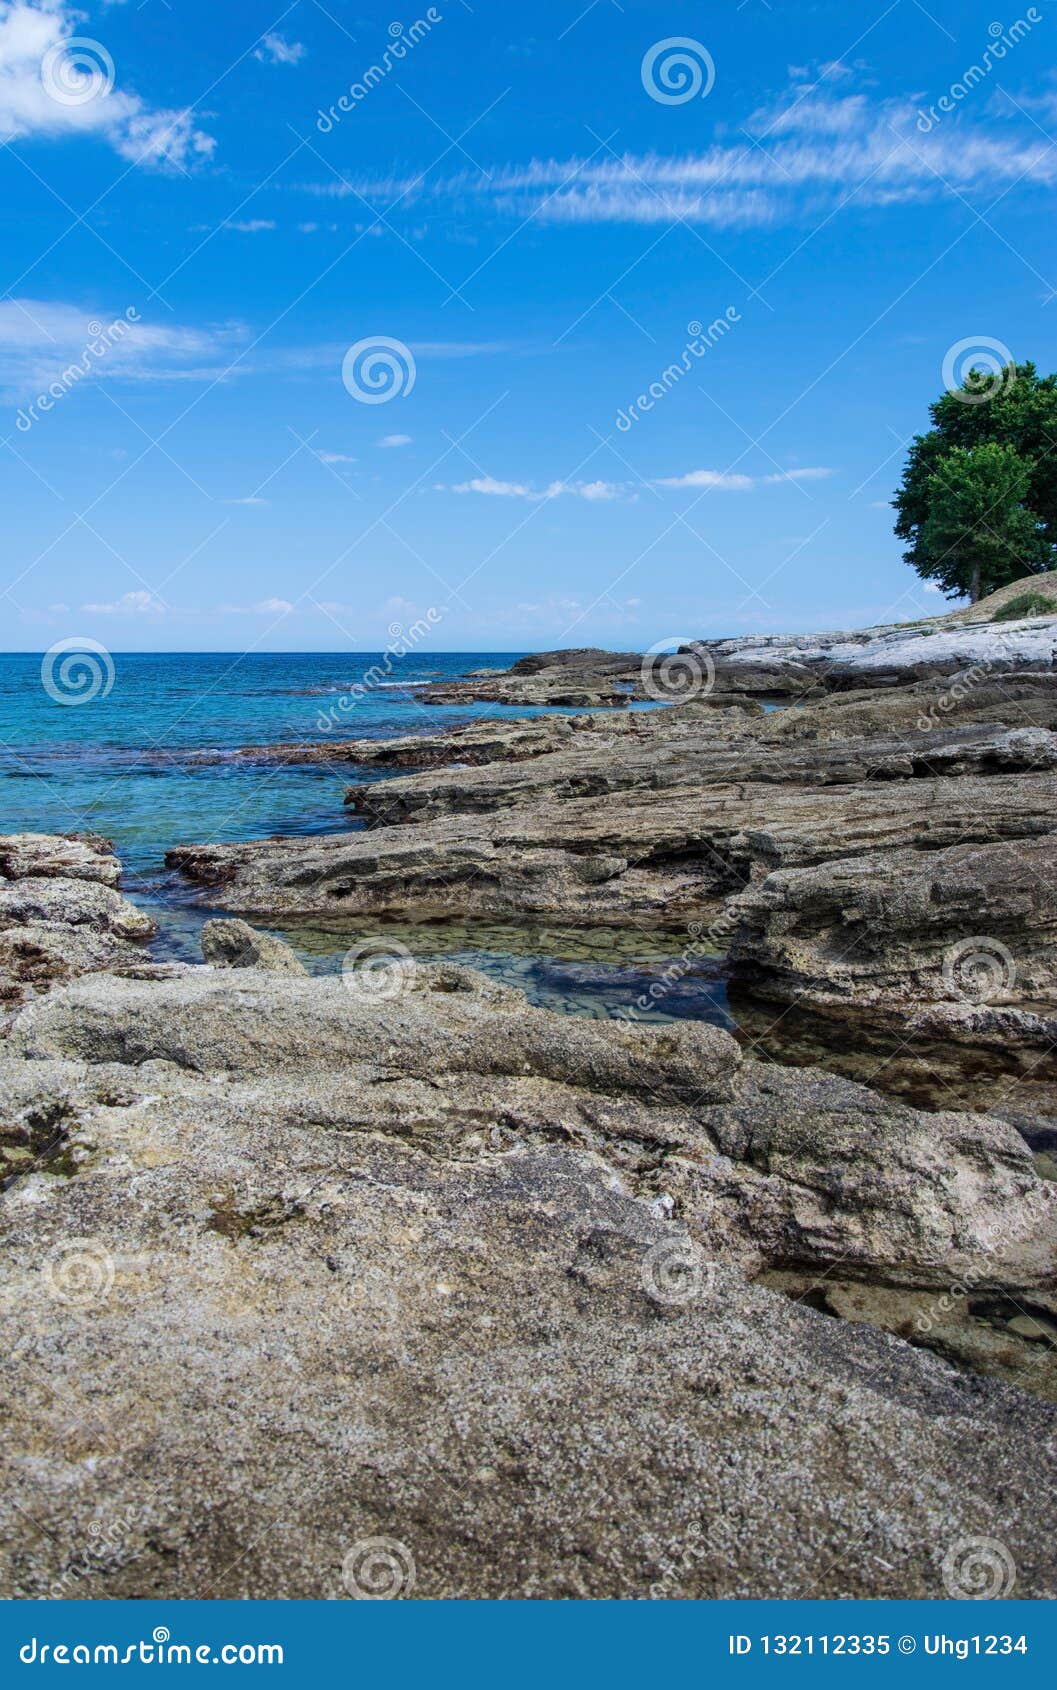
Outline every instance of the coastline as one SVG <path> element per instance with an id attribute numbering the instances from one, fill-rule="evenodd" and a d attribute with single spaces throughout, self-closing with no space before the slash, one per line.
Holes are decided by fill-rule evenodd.
<path id="1" fill-rule="evenodd" d="M 9 836 L 0 843 L 1 1075 L 15 1307 L 24 1306 L 42 1253 L 65 1296 L 32 1299 L 31 1348 L 72 1399 L 121 1402 L 124 1436 L 100 1412 L 98 1442 L 116 1502 L 141 1498 L 145 1463 L 155 1487 L 108 1579 L 109 1594 L 323 1595 L 345 1517 L 412 1540 L 421 1593 L 442 1596 L 634 1596 L 653 1592 L 660 1550 L 708 1517 L 723 1551 L 665 1574 L 666 1596 L 935 1596 L 935 1520 L 952 1540 L 982 1516 L 1017 1546 L 1018 1590 L 1044 1595 L 1051 1522 L 1039 1491 L 1057 1428 L 1057 1065 L 1057 680 L 1050 657 L 1057 618 L 1035 618 L 1030 656 L 952 632 L 931 663 L 886 632 L 884 660 L 847 669 L 848 639 L 731 650 L 706 641 L 654 662 L 635 654 L 537 654 L 502 672 L 432 683 L 428 733 L 182 749 L 173 756 L 277 782 L 312 779 L 335 824 L 277 837 L 171 843 L 166 868 L 201 937 L 202 961 L 151 952 L 151 917 L 121 894 L 121 866 L 105 840 Z M 249 1531 L 240 1469 L 289 1516 L 278 1535 L 302 1543 L 280 1580 L 268 1551 L 230 1572 L 205 1496 L 220 1496 L 237 1536 Z M 84 1529 L 76 1483 L 34 1493 L 60 1546 Z M 205 1422 L 239 1450 L 238 1465 L 211 1453 L 193 1494 L 179 1477 Z M 21 1555 L 17 1512 L 10 1520 L 18 1594 L 45 1594 L 55 1569 Z M 832 1568 L 832 1517 L 870 1553 Z M 739 1470 L 739 1531 L 725 1534 L 724 1469 Z M 641 1484 L 642 1454 L 677 1434 L 678 1451 Z M 174 1319 L 186 1378 L 169 1386 Z M 583 1507 L 605 1472 L 607 1510 Z M 287 1358 L 262 1374 L 253 1355 Z"/>

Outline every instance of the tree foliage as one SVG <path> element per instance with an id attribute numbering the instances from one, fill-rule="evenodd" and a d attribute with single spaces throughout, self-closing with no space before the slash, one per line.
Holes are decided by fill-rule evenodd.
<path id="1" fill-rule="evenodd" d="M 944 393 L 930 408 L 931 431 L 915 437 L 895 504 L 897 535 L 909 543 L 903 557 L 923 578 L 937 580 L 949 596 L 973 595 L 976 568 L 984 592 L 1027 574 L 1052 568 L 1057 564 L 1057 375 L 1041 377 L 1029 361 L 982 380 L 970 375 L 959 390 Z M 956 533 L 951 524 L 956 507 L 966 515 L 975 510 L 974 524 L 988 523 L 990 532 L 974 544 L 967 529 Z M 952 479 L 943 469 L 954 453 L 962 453 Z M 1008 456 L 977 455 L 983 446 L 1001 447 Z M 993 511 L 983 502 L 989 486 L 1000 505 Z M 943 518 L 933 520 L 935 498 L 942 498 Z M 1015 474 L 1009 453 L 1020 459 L 1023 473 Z M 1010 506 L 1013 487 L 1017 488 L 1018 515 Z"/>
<path id="2" fill-rule="evenodd" d="M 930 479 L 928 490 L 929 510 L 921 529 L 921 542 L 932 560 L 931 574 L 951 593 L 967 592 L 973 601 L 1010 581 L 1046 568 L 1052 552 L 1035 512 L 1027 506 L 1034 465 L 1012 446 L 986 442 L 971 448 L 955 447 L 940 458 Z"/>

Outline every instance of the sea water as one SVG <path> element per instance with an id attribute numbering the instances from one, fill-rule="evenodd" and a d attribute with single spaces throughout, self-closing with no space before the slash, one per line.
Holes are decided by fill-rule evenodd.
<path id="1" fill-rule="evenodd" d="M 40 654 L 0 654 L 0 832 L 95 833 L 111 840 L 123 866 L 123 891 L 151 914 L 160 927 L 155 954 L 197 962 L 203 911 L 197 890 L 165 868 L 164 854 L 172 846 L 351 830 L 363 825 L 342 806 L 346 783 L 385 776 L 350 762 L 292 764 L 235 755 L 243 748 L 447 732 L 469 720 L 565 712 L 489 704 L 429 706 L 422 692 L 481 668 L 506 669 L 519 653 L 413 653 L 387 663 L 383 653 L 113 654 L 63 678 L 60 659 L 47 668 Z M 580 930 L 464 922 L 383 930 L 417 955 L 461 960 L 517 985 L 538 1003 L 565 1011 L 609 1016 L 639 1003 L 680 946 L 670 935 L 627 928 Z M 659 1021 L 685 1016 L 726 1022 L 723 990 L 708 962 L 692 959 L 642 1015 Z M 348 933 L 278 928 L 315 972 L 338 968 L 345 950 L 371 925 L 358 917 Z"/>

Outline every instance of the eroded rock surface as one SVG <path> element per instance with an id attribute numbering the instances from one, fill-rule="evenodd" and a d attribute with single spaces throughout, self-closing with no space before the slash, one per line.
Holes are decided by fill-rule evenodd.
<path id="1" fill-rule="evenodd" d="M 1057 1119 L 1052 1025 L 1057 1017 L 1053 963 L 1054 835 L 1057 825 L 1057 679 L 1049 672 L 983 673 L 877 690 L 838 692 L 765 715 L 696 701 L 621 717 L 587 716 L 576 725 L 512 724 L 503 732 L 481 725 L 421 745 L 429 768 L 348 788 L 348 803 L 367 827 L 329 835 L 176 849 L 169 862 L 200 884 L 202 901 L 268 921 L 306 921 L 326 930 L 377 920 L 564 920 L 586 927 L 626 923 L 673 930 L 673 951 L 729 952 L 733 992 L 747 1037 L 782 1061 L 831 1060 L 838 1070 L 931 1106 L 1035 1108 Z M 997 990 L 976 990 L 967 974 L 997 969 Z M 966 1016 L 967 1005 L 993 1014 Z"/>
<path id="2" fill-rule="evenodd" d="M 58 836 L 23 834 L 0 836 L 0 1006 L 15 1004 L 58 981 L 116 966 L 137 964 L 142 958 L 141 944 L 157 931 L 152 920 L 116 891 L 121 867 L 108 842 L 91 835 Z"/>
<path id="3" fill-rule="evenodd" d="M 304 976 L 307 972 L 290 947 L 272 935 L 259 932 L 241 920 L 216 920 L 205 924 L 201 937 L 202 952 L 206 963 L 221 968 L 256 968 L 272 972 Z"/>
<path id="4" fill-rule="evenodd" d="M 995 1289 L 1053 1280 L 1051 1197 L 1012 1127 L 977 1117 L 921 1116 L 823 1074 L 791 1074 L 740 1061 L 735 1043 L 715 1029 L 595 1026 L 550 1016 L 464 969 L 413 968 L 393 1000 L 337 980 L 303 980 L 245 968 L 142 983 L 96 976 L 60 989 L 20 1011 L 0 1056 L 0 1112 L 12 1122 L 61 1101 L 69 1172 L 18 1179 L 2 1199 L 11 1416 L 0 1542 L 6 1595 L 342 1597 L 345 1558 L 367 1537 L 395 1540 L 422 1596 L 944 1596 L 942 1558 L 965 1535 L 998 1537 L 1015 1560 L 1018 1596 L 1049 1594 L 1057 1412 L 1009 1387 L 963 1374 L 898 1339 L 835 1320 L 749 1282 L 762 1267 L 871 1272 L 910 1286 L 944 1286 L 953 1268 Z M 108 1544 L 82 1579 L 70 1571 L 90 1535 Z"/>
<path id="5" fill-rule="evenodd" d="M 735 979 L 782 1001 L 804 996 L 815 1002 L 840 1000 L 914 1007 L 944 999 L 960 1003 L 982 996 L 995 1005 L 1055 1000 L 1057 992 L 1057 847 L 1051 835 L 986 845 L 965 844 L 949 849 L 884 852 L 772 873 L 737 902 L 738 925 L 730 956 Z"/>

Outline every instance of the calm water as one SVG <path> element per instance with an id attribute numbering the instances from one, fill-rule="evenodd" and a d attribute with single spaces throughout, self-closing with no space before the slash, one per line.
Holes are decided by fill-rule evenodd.
<path id="1" fill-rule="evenodd" d="M 385 683 L 353 695 L 371 665 L 385 663 L 379 654 L 116 654 L 109 692 L 104 660 L 95 659 L 96 673 L 75 662 L 64 676 L 59 659 L 46 687 L 39 655 L 0 654 L 0 832 L 96 832 L 112 840 L 125 868 L 124 890 L 159 921 L 158 953 L 199 961 L 197 933 L 204 918 L 183 881 L 164 870 L 164 852 L 173 845 L 341 830 L 358 826 L 342 806 L 344 784 L 375 773 L 347 763 L 298 766 L 230 757 L 235 748 L 446 731 L 469 719 L 546 713 L 497 705 L 430 707 L 421 702 L 422 685 L 459 678 L 475 668 L 506 668 L 517 653 L 429 654 L 392 658 Z M 547 1006 L 605 1016 L 633 1001 L 656 976 L 656 965 L 677 946 L 659 935 L 654 943 L 635 933 L 514 932 L 464 927 L 405 931 L 403 938 L 416 955 L 455 957 L 508 979 Z M 666 994 L 662 1019 L 686 1015 L 724 1020 L 722 987 L 699 965 Z M 362 924 L 346 938 L 303 931 L 286 934 L 313 969 L 335 968 L 351 938 L 362 937 Z M 94 690 L 97 696 L 75 706 L 59 700 Z"/>

